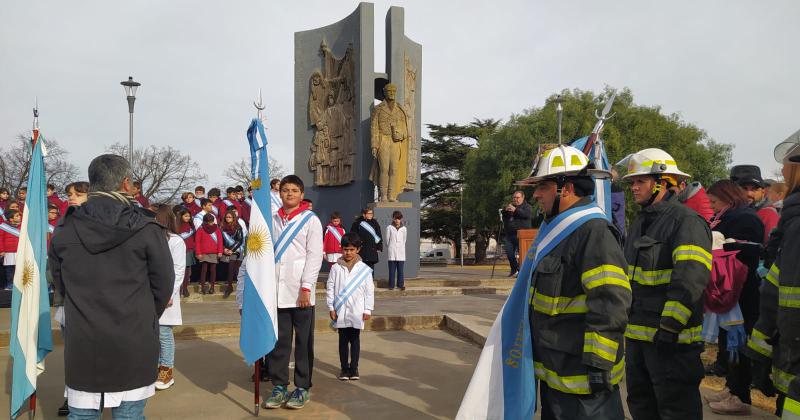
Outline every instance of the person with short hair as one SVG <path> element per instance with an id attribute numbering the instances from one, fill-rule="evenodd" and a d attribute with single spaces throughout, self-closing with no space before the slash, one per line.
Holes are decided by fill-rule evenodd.
<path id="1" fill-rule="evenodd" d="M 329 223 L 326 228 L 323 241 L 324 241 L 323 250 L 325 259 L 332 267 L 338 260 L 341 256 L 341 241 L 345 234 L 345 231 L 341 225 L 341 215 L 337 212 L 332 212 Z"/>
<path id="2" fill-rule="evenodd" d="M 219 188 L 213 187 L 208 192 L 208 198 L 214 206 L 212 209 L 212 211 L 216 218 L 220 218 L 224 215 L 225 211 L 225 206 L 220 199 L 221 195 L 221 192 Z"/>
<path id="3" fill-rule="evenodd" d="M 61 200 L 56 191 L 56 188 L 54 184 L 48 182 L 47 187 L 47 200 L 49 204 L 54 204 L 57 208 L 59 213 L 59 217 L 65 213 L 68 205 L 65 201 Z"/>
<path id="4" fill-rule="evenodd" d="M 323 239 L 321 222 L 303 201 L 304 191 L 303 181 L 297 175 L 289 175 L 280 180 L 281 209 L 273 215 L 272 238 L 278 244 L 275 264 L 278 298 L 278 340 L 272 352 L 267 355 L 268 376 L 274 385 L 270 397 L 263 403 L 263 407 L 273 409 L 283 406 L 292 409 L 302 409 L 310 399 L 309 389 L 312 385 L 313 362 L 314 356 L 315 290 L 323 256 Z M 289 394 L 289 363 L 293 337 L 295 358 L 294 379 L 295 389 Z"/>
<path id="5" fill-rule="evenodd" d="M 374 269 L 375 264 L 379 261 L 379 257 L 378 253 L 383 251 L 383 240 L 380 226 L 374 218 L 374 210 L 369 207 L 362 209 L 361 216 L 354 221 L 349 232 L 355 232 L 361 237 L 362 243 L 359 254 L 363 262 Z"/>
<path id="6" fill-rule="evenodd" d="M 778 212 L 780 214 L 782 210 L 783 206 L 783 201 L 786 196 L 788 190 L 786 183 L 777 181 L 770 185 L 768 195 L 768 199 L 772 204 L 772 205 Z"/>
<path id="7" fill-rule="evenodd" d="M 226 190 L 226 197 L 218 201 L 220 202 L 220 210 L 224 207 L 224 211 L 220 212 L 221 218 L 225 213 L 231 206 L 235 207 L 238 216 L 241 214 L 241 205 L 237 198 L 237 193 L 235 187 L 228 187 Z"/>
<path id="8" fill-rule="evenodd" d="M 271 211 L 274 215 L 282 206 L 282 202 L 279 189 L 280 184 L 281 180 L 276 178 L 270 181 L 270 187 Z"/>
<path id="9" fill-rule="evenodd" d="M 18 206 L 19 211 L 22 213 L 24 209 L 27 193 L 27 186 L 23 186 L 18 189 L 18 190 L 16 198 L 16 202 Z"/>
<path id="10" fill-rule="evenodd" d="M 181 194 L 182 206 L 193 216 L 200 212 L 202 209 L 198 204 L 196 200 L 195 195 L 191 192 L 185 192 Z"/>
<path id="11" fill-rule="evenodd" d="M 196 258 L 201 263 L 200 280 L 199 278 L 201 294 L 214 294 L 215 290 L 216 272 L 219 259 L 223 254 L 223 239 L 213 214 L 207 213 L 203 217 L 201 226 L 196 229 L 195 238 L 195 246 Z M 210 286 L 207 290 L 205 286 L 207 278 L 210 282 Z"/>
<path id="12" fill-rule="evenodd" d="M 53 203 L 48 203 L 48 222 L 51 227 L 55 227 L 57 222 L 61 215 L 60 213 L 59 206 Z"/>
<path id="13" fill-rule="evenodd" d="M 65 319 L 64 338 L 65 378 L 70 416 L 83 419 L 101 418 L 103 408 L 112 408 L 112 418 L 143 418 L 146 399 L 153 395 L 158 372 L 159 342 L 158 320 L 166 308 L 174 287 L 174 272 L 169 247 L 162 228 L 153 218 L 151 213 L 139 207 L 133 197 L 131 165 L 121 156 L 106 154 L 93 159 L 88 170 L 91 192 L 86 203 L 67 212 L 52 239 L 48 254 L 48 263 L 57 291 L 64 299 Z"/>
<path id="14" fill-rule="evenodd" d="M 387 258 L 388 262 L 389 276 L 388 289 L 393 290 L 395 286 L 396 279 L 396 286 L 401 290 L 405 291 L 404 278 L 404 272 L 405 252 L 407 236 L 407 229 L 402 223 L 403 216 L 401 212 L 397 210 L 393 212 L 391 224 L 387 226 L 386 231 Z"/>
<path id="15" fill-rule="evenodd" d="M 308 209 L 311 210 L 313 210 L 313 202 L 311 199 L 305 198 L 302 201 L 308 205 Z"/>
<path id="16" fill-rule="evenodd" d="M 134 193 L 134 197 L 141 207 L 146 209 L 150 209 L 151 205 L 150 201 L 142 193 L 142 181 L 134 181 L 133 183 Z"/>
<path id="17" fill-rule="evenodd" d="M 206 198 L 200 200 L 201 206 L 201 211 L 194 215 L 193 219 L 193 223 L 196 231 L 200 229 L 204 222 L 205 215 L 211 214 L 215 223 L 217 219 L 213 211 L 214 207 L 213 202 Z"/>
<path id="18" fill-rule="evenodd" d="M 339 336 L 339 352 L 341 369 L 337 379 L 344 380 L 356 380 L 360 379 L 358 367 L 360 352 L 360 331 L 365 327 L 365 321 L 369 320 L 374 309 L 374 288 L 372 270 L 362 262 L 358 254 L 361 243 L 359 235 L 352 232 L 343 236 L 341 243 L 342 255 L 332 267 L 326 285 L 326 301 L 332 326 L 337 329 Z"/>
<path id="19" fill-rule="evenodd" d="M 765 185 L 761 175 L 760 167 L 754 165 L 737 165 L 731 168 L 730 175 L 730 180 L 734 182 L 744 190 L 750 206 L 756 210 L 764 225 L 764 236 L 762 243 L 766 245 L 769 239 L 769 235 L 777 226 L 780 217 L 777 210 L 770 204 L 764 190 Z"/>
<path id="20" fill-rule="evenodd" d="M 510 268 L 509 278 L 515 276 L 519 270 L 519 265 L 517 255 L 520 251 L 519 247 L 518 232 L 521 229 L 528 229 L 532 227 L 532 220 L 533 214 L 532 207 L 526 202 L 524 192 L 520 190 L 513 193 L 511 202 L 502 209 L 502 216 L 505 233 L 505 240 L 504 245 Z"/>

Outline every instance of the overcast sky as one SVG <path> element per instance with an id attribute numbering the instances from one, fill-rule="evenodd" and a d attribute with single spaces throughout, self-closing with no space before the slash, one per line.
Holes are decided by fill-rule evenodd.
<path id="1" fill-rule="evenodd" d="M 564 88 L 599 90 L 606 85 L 631 88 L 638 104 L 661 105 L 666 113 L 678 112 L 684 120 L 705 129 L 714 140 L 734 144 L 734 163 L 761 164 L 767 177 L 779 166 L 772 159 L 772 147 L 800 127 L 800 57 L 798 53 L 800 1 L 619 1 L 416 1 L 375 2 L 376 71 L 384 71 L 384 18 L 390 4 L 405 7 L 407 35 L 423 45 L 422 123 L 470 122 L 474 117 L 503 119 L 526 108 L 542 105 L 545 97 Z M 30 128 L 32 102 L 38 95 L 43 133 L 67 147 L 83 178 L 89 161 L 114 142 L 128 142 L 128 110 L 120 82 L 131 75 L 142 84 L 136 103 L 134 138 L 136 145 L 169 144 L 192 155 L 213 183 L 222 182 L 223 169 L 248 153 L 244 132 L 254 113 L 252 102 L 260 87 L 263 91 L 272 154 L 289 170 L 293 165 L 293 33 L 334 23 L 351 13 L 359 3 L 343 1 L 148 1 L 132 2 L 42 0 L 5 2 L 0 12 L 0 145 L 9 145 L 17 134 Z"/>

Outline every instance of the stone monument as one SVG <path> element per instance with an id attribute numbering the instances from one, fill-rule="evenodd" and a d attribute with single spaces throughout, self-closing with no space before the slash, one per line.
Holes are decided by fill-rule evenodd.
<path id="1" fill-rule="evenodd" d="M 391 6 L 386 17 L 386 73 L 376 73 L 374 69 L 374 4 L 361 2 L 354 12 L 342 20 L 325 27 L 295 33 L 295 171 L 306 183 L 306 197 L 314 200 L 314 209 L 325 224 L 332 212 L 339 211 L 346 231 L 364 207 L 374 208 L 375 217 L 384 230 L 391 221 L 392 211 L 402 211 L 408 231 L 405 270 L 406 278 L 416 277 L 419 266 L 420 163 L 419 136 L 421 129 L 421 46 L 404 36 L 404 9 Z M 387 278 L 388 269 L 383 251 L 380 262 L 375 266 L 375 278 Z"/>

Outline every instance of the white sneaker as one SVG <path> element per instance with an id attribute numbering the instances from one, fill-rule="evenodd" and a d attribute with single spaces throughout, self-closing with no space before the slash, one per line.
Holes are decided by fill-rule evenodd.
<path id="1" fill-rule="evenodd" d="M 731 395 L 728 399 L 718 402 L 713 402 L 709 403 L 709 407 L 715 414 L 730 415 L 749 415 L 751 412 L 751 406 L 742 402 L 737 396 Z"/>
<path id="2" fill-rule="evenodd" d="M 703 398 L 707 403 L 717 402 L 721 402 L 726 400 L 730 398 L 731 396 L 729 389 L 726 387 L 722 390 L 708 395 L 704 395 Z"/>
<path id="3" fill-rule="evenodd" d="M 169 367 L 163 366 L 159 366 L 158 380 L 155 383 L 155 388 L 158 390 L 166 390 L 174 384 L 173 369 Z"/>

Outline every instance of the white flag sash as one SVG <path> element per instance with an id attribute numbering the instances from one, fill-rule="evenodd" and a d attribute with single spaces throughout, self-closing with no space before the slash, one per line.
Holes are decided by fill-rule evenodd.
<path id="1" fill-rule="evenodd" d="M 374 241 L 376 244 L 380 243 L 381 239 L 373 228 L 366 220 L 362 220 L 359 225 L 365 230 L 373 237 Z"/>
<path id="2" fill-rule="evenodd" d="M 372 270 L 365 264 L 363 264 L 356 273 L 351 274 L 351 279 L 347 282 L 345 286 L 335 298 L 334 301 L 334 310 L 338 313 L 341 308 L 350 298 L 354 292 L 365 280 L 367 276 Z"/>
<path id="3" fill-rule="evenodd" d="M 0 230 L 2 230 L 16 237 L 20 237 L 20 230 L 8 224 L 4 223 L 0 223 Z"/>
<path id="4" fill-rule="evenodd" d="M 332 226 L 328 226 L 327 229 L 327 231 L 331 233 L 337 240 L 340 244 L 343 236 L 336 228 Z"/>
<path id="5" fill-rule="evenodd" d="M 305 210 L 293 218 L 284 228 L 274 245 L 275 257 L 275 264 L 279 261 L 286 250 L 305 224 L 307 223 L 314 214 L 311 210 Z"/>

